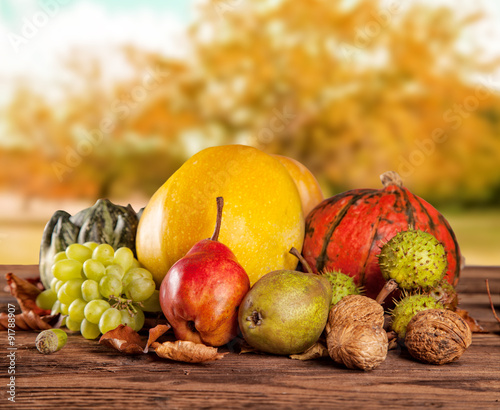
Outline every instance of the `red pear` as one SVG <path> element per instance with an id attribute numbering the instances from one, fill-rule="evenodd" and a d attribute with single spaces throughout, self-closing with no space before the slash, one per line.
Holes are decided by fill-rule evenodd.
<path id="1" fill-rule="evenodd" d="M 214 233 L 210 239 L 205 239 L 195 244 L 184 257 L 177 261 L 169 270 L 162 282 L 160 289 L 160 302 L 163 312 L 173 329 L 177 339 L 186 340 L 213 346 L 220 346 L 230 342 L 238 333 L 238 308 L 243 298 L 250 289 L 250 282 L 247 274 L 236 258 L 232 251 L 225 245 L 218 241 L 222 218 L 223 198 L 217 197 L 217 219 Z"/>

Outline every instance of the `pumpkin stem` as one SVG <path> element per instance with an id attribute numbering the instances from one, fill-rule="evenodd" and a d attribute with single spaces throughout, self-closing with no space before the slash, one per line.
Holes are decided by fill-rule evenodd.
<path id="1" fill-rule="evenodd" d="M 221 225 L 222 216 L 222 212 L 224 203 L 223 197 L 217 197 L 216 202 L 217 200 L 217 215 L 215 229 L 212 236 L 210 240 L 214 241 L 218 241 Z"/>
<path id="2" fill-rule="evenodd" d="M 313 274 L 313 272 L 310 266 L 303 256 L 300 253 L 295 247 L 292 247 L 289 252 L 291 254 L 297 257 L 303 266 L 307 271 L 308 273 Z"/>
<path id="3" fill-rule="evenodd" d="M 387 187 L 391 185 L 395 185 L 399 187 L 403 187 L 403 182 L 401 177 L 397 172 L 393 171 L 388 171 L 379 176 L 384 187 Z"/>

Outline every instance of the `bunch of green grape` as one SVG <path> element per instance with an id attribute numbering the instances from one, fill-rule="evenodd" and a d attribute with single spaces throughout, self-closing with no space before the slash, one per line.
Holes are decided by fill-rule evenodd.
<path id="1" fill-rule="evenodd" d="M 155 284 L 149 271 L 142 268 L 130 249 L 125 247 L 120 248 L 115 251 L 111 245 L 89 242 L 84 244 L 70 244 L 66 250 L 55 255 L 52 270 L 54 277 L 49 288 L 38 295 L 36 302 L 41 309 L 50 309 L 53 314 L 60 313 L 65 316 L 65 326 L 72 331 L 79 331 L 87 339 L 94 339 L 121 324 L 128 325 L 137 332 L 143 327 L 145 319 L 144 312 L 160 312 L 159 293 L 155 288 Z"/>

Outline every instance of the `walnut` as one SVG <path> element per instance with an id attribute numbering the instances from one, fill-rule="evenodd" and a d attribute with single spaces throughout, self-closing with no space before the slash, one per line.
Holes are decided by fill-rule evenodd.
<path id="1" fill-rule="evenodd" d="M 347 367 L 351 369 L 358 368 L 364 370 L 371 370 L 379 366 L 386 359 L 388 348 L 388 340 L 386 331 L 381 327 L 377 325 L 371 325 L 367 323 L 355 323 L 351 325 L 342 326 L 334 328 L 327 336 L 327 344 L 330 357 L 338 363 L 342 363 Z"/>
<path id="2" fill-rule="evenodd" d="M 381 305 L 374 300 L 365 296 L 357 295 L 348 295 L 343 298 L 336 304 L 332 307 L 329 314 L 329 318 L 327 326 L 327 332 L 328 330 L 328 326 L 333 324 L 338 325 L 345 321 L 352 323 L 353 321 L 362 322 L 378 325 L 383 327 L 384 323 L 384 311 Z"/>
<path id="3" fill-rule="evenodd" d="M 458 359 L 470 345 L 472 341 L 472 333 L 466 322 L 457 314 L 449 310 L 441 309 L 428 309 L 418 313 L 412 318 L 407 327 L 407 331 L 405 339 L 405 344 L 410 354 L 416 359 L 423 362 L 437 365 L 448 363 Z"/>
<path id="4" fill-rule="evenodd" d="M 388 340 L 386 332 L 383 328 L 384 322 L 384 311 L 380 304 L 365 296 L 351 295 L 345 297 L 330 309 L 328 322 L 326 326 L 327 336 L 327 345 L 330 357 L 338 363 L 342 364 L 351 369 L 358 368 L 364 370 L 371 370 L 377 367 L 385 360 L 388 349 Z"/>

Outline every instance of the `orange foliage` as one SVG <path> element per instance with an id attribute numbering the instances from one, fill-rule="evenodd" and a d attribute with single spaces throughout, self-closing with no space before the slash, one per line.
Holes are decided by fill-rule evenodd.
<path id="1" fill-rule="evenodd" d="M 256 146 L 266 151 L 296 158 L 312 170 L 328 194 L 349 188 L 379 186 L 378 175 L 389 169 L 400 170 L 408 186 L 421 195 L 434 201 L 477 202 L 499 201 L 500 174 L 497 170 L 500 159 L 500 97 L 488 77 L 499 61 L 485 61 L 477 50 L 463 52 L 459 46 L 469 27 L 482 18 L 480 14 L 463 15 L 450 8 L 401 2 L 397 8 L 377 1 L 359 0 L 350 5 L 326 0 L 292 1 L 228 2 L 212 0 L 200 7 L 200 18 L 188 29 L 193 51 L 185 61 L 170 61 L 160 56 L 129 47 L 123 50 L 136 74 L 130 81 L 116 82 L 109 91 L 95 86 L 100 70 L 87 71 L 74 61 L 67 64 L 88 83 L 88 93 L 83 95 L 68 92 L 66 104 L 55 107 L 29 89 L 20 88 L 5 114 L 9 132 L 20 146 L 17 151 L 1 149 L 0 154 L 11 166 L 0 178 L 0 184 L 14 184 L 30 195 L 102 196 L 134 189 L 150 194 L 195 150 L 210 145 L 242 143 Z M 77 129 L 98 130 L 104 118 L 114 125 L 94 149 L 60 178 L 54 170 L 54 161 L 65 165 L 68 150 L 78 145 Z M 146 73 L 158 69 L 160 73 L 141 99 L 134 99 L 134 90 L 144 84 Z"/>

